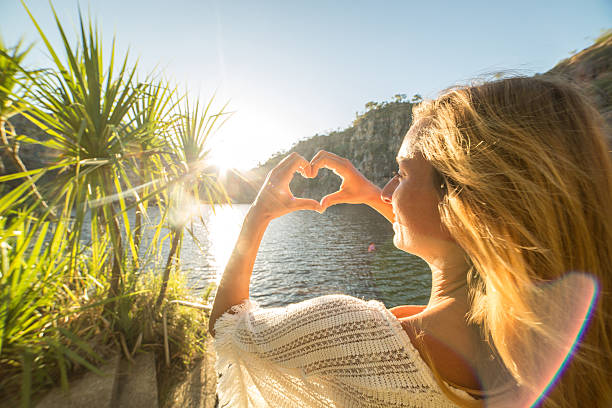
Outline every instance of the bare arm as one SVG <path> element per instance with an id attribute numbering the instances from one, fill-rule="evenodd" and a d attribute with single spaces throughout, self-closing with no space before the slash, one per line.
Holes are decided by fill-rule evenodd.
<path id="1" fill-rule="evenodd" d="M 324 210 L 333 205 L 342 203 L 359 204 L 365 204 L 373 208 L 386 218 L 389 222 L 393 223 L 395 219 L 392 206 L 381 199 L 381 189 L 375 185 L 359 172 L 349 160 L 326 151 L 319 151 L 313 158 L 310 163 L 312 167 L 312 177 L 316 177 L 320 168 L 326 168 L 330 169 L 342 179 L 342 185 L 338 191 L 324 197 L 321 201 L 321 205 Z"/>
<path id="2" fill-rule="evenodd" d="M 321 206 L 317 201 L 309 199 L 295 198 L 289 188 L 289 184 L 296 170 L 306 177 L 312 176 L 310 164 L 295 152 L 280 162 L 268 175 L 255 201 L 246 215 L 238 240 L 226 267 L 215 297 L 209 321 L 209 331 L 214 337 L 214 326 L 218 318 L 231 308 L 249 298 L 250 279 L 258 250 L 265 231 L 271 220 L 293 211 L 302 210 L 311 210 L 322 211 Z"/>
<path id="3" fill-rule="evenodd" d="M 251 274 L 258 250 L 262 239 L 269 222 L 259 217 L 252 207 L 245 217 L 239 237 L 224 272 L 214 300 L 213 307 L 209 320 L 209 331 L 214 337 L 214 324 L 219 317 L 233 306 L 239 304 L 244 300 L 249 298 L 249 290 Z"/>

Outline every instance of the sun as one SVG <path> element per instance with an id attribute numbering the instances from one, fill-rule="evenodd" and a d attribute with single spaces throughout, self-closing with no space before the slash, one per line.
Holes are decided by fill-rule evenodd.
<path id="1" fill-rule="evenodd" d="M 226 148 L 219 147 L 211 150 L 208 160 L 208 163 L 215 168 L 215 171 L 222 180 L 226 178 L 231 172 L 235 172 L 237 168 L 240 169 L 240 158 L 236 153 Z"/>
<path id="2" fill-rule="evenodd" d="M 279 120 L 266 120 L 262 118 L 272 117 L 255 108 L 248 107 L 232 116 L 215 134 L 209 141 L 210 152 L 209 163 L 216 166 L 223 174 L 230 170 L 236 170 L 240 172 L 244 172 L 257 167 L 258 163 L 264 162 L 275 153 L 286 148 L 287 140 L 285 130 L 278 124 Z"/>
<path id="3" fill-rule="evenodd" d="M 225 158 L 215 158 L 210 161 L 213 166 L 217 169 L 219 176 L 223 178 L 227 176 L 227 175 L 233 168 L 231 161 L 229 157 Z"/>
<path id="4" fill-rule="evenodd" d="M 212 144 L 208 159 L 208 163 L 216 167 L 220 175 L 224 176 L 231 170 L 245 171 L 255 166 L 253 153 L 255 149 L 247 139 L 236 137 L 234 138 L 227 138 L 223 141 Z"/>

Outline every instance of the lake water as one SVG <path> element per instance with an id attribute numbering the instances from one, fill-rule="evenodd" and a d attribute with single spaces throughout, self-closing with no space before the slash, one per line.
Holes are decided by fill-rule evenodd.
<path id="1" fill-rule="evenodd" d="M 301 211 L 289 214 L 273 221 L 266 231 L 257 256 L 251 281 L 251 297 L 263 306 L 279 306 L 323 295 L 341 293 L 366 299 L 378 299 L 388 307 L 404 304 L 426 304 L 430 294 L 431 274 L 426 264 L 418 258 L 397 249 L 393 244 L 393 232 L 391 224 L 383 217 L 369 207 L 360 205 L 341 205 L 328 208 L 324 214 L 308 211 Z M 206 225 L 194 224 L 194 234 L 199 244 L 186 232 L 181 254 L 182 265 L 189 285 L 195 294 L 199 294 L 212 282 L 218 282 L 235 243 L 249 205 L 216 206 L 213 214 L 212 207 L 204 206 L 202 213 Z M 376 250 L 368 253 L 369 242 L 375 242 Z"/>

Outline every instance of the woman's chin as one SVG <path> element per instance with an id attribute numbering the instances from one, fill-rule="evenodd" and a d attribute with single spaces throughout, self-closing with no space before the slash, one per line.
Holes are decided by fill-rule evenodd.
<path id="1" fill-rule="evenodd" d="M 395 247 L 405 252 L 419 256 L 415 253 L 415 249 L 414 243 L 412 239 L 410 239 L 410 235 L 403 233 L 401 228 L 394 229 L 395 233 L 393 239 L 393 243 Z"/>
<path id="2" fill-rule="evenodd" d="M 401 235 L 397 230 L 393 238 L 393 243 L 395 247 L 401 250 L 408 252 L 410 252 L 407 248 L 403 239 Z"/>

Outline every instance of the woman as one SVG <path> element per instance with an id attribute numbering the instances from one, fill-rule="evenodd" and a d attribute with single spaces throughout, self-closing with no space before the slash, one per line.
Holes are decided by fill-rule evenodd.
<path id="1" fill-rule="evenodd" d="M 612 165 L 600 116 L 571 86 L 537 78 L 514 78 L 453 90 L 416 108 L 413 123 L 397 155 L 399 171 L 382 190 L 371 183 L 347 160 L 322 150 L 309 162 L 294 152 L 273 169 L 248 213 L 239 238 L 218 289 L 210 319 L 210 330 L 216 337 L 220 400 L 232 406 L 474 406 L 527 406 L 542 400 L 544 406 L 608 406 L 612 401 L 612 331 L 609 323 L 612 262 Z M 249 302 L 249 281 L 257 250 L 269 221 L 297 209 L 320 211 L 339 203 L 362 203 L 371 206 L 393 223 L 395 246 L 423 258 L 432 270 L 432 293 L 427 306 L 401 306 L 387 311 L 381 303 L 338 295 L 326 296 L 282 308 L 262 309 Z M 295 171 L 313 179 L 322 167 L 331 169 L 343 179 L 340 190 L 318 201 L 293 197 L 288 186 Z M 572 353 L 574 342 L 586 327 L 582 340 Z M 565 362 L 565 370 L 554 385 L 552 381 Z"/>

